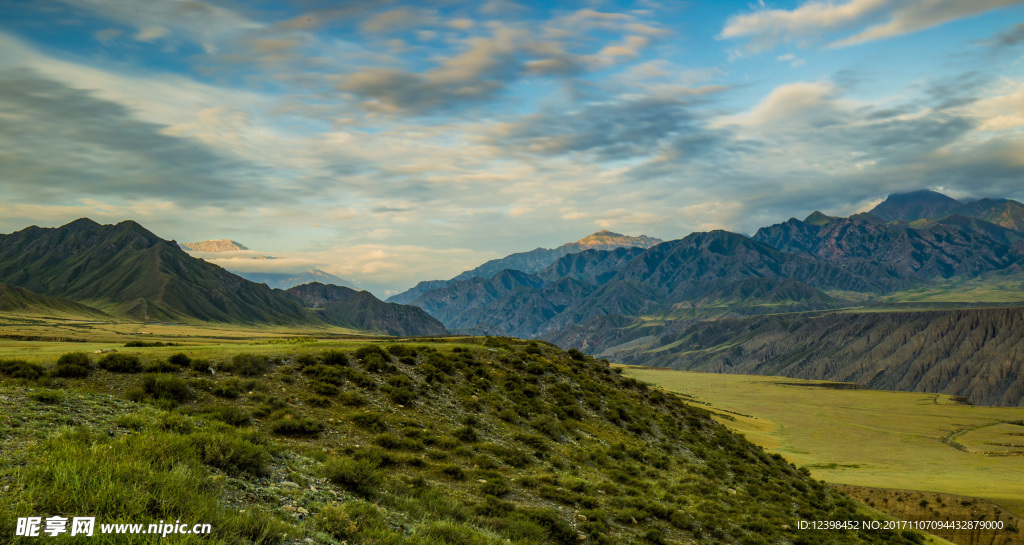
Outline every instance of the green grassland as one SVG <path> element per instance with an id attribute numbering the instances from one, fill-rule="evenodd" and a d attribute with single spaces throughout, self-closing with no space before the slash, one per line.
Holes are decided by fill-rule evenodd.
<path id="1" fill-rule="evenodd" d="M 901 291 L 881 297 L 880 302 L 885 303 L 1024 303 L 1024 283 L 1019 275 L 997 274 L 989 274 L 974 278 L 954 278 L 933 280 L 925 286 Z"/>
<path id="2" fill-rule="evenodd" d="M 642 368 L 626 368 L 624 374 L 681 394 L 717 414 L 719 421 L 770 451 L 809 469 L 814 477 L 829 482 L 861 486 L 928 491 L 984 498 L 1019 514 L 1024 513 L 1024 479 L 1020 479 L 1024 465 L 1024 438 L 1013 433 L 1024 433 L 1024 409 L 968 406 L 946 395 L 829 388 L 827 383 L 785 378 L 701 373 Z"/>
<path id="3" fill-rule="evenodd" d="M 360 339 L 337 337 L 310 338 L 309 332 L 260 330 L 246 337 L 241 329 L 167 326 L 142 341 L 180 343 L 176 346 L 126 347 L 115 342 L 140 340 L 138 328 L 156 328 L 151 324 L 89 324 L 97 327 L 73 336 L 88 342 L 67 342 L 51 331 L 46 340 L 0 338 L 0 536 L 13 536 L 16 516 L 95 516 L 99 522 L 151 523 L 163 519 L 214 525 L 211 537 L 177 536 L 173 543 L 325 543 L 493 545 L 654 543 L 922 543 L 930 539 L 916 532 L 797 532 L 796 521 L 880 518 L 796 467 L 729 432 L 701 408 L 615 372 L 608 363 L 544 343 L 498 338 Z M 105 537 L 97 543 L 168 542 L 155 536 Z M 97 355 L 87 350 L 112 347 L 118 352 Z M 67 535 L 46 542 L 72 543 Z"/>

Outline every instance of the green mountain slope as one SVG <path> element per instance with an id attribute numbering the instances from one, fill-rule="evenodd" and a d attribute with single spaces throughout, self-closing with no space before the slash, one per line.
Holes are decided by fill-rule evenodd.
<path id="1" fill-rule="evenodd" d="M 112 318 L 109 315 L 91 307 L 68 300 L 40 295 L 24 288 L 7 284 L 0 284 L 0 312 L 13 312 L 61 317 L 69 317 L 104 320 Z"/>

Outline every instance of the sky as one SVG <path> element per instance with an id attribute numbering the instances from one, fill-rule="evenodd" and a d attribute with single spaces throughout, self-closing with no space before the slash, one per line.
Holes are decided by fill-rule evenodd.
<path id="1" fill-rule="evenodd" d="M 780 2 L 687 1 L 479 2 L 161 0 L 0 0 L 0 233 L 34 225 L 54 227 L 84 216 L 106 224 L 133 219 L 163 238 L 184 241 L 230 238 L 271 259 L 236 259 L 220 264 L 266 272 L 318 267 L 385 297 L 429 279 L 444 279 L 508 253 L 561 245 L 602 229 L 669 240 L 713 228 L 745 233 L 817 210 L 843 216 L 868 209 L 891 192 L 930 188 L 957 198 L 1006 197 L 1024 201 L 1024 0 L 851 0 Z"/>

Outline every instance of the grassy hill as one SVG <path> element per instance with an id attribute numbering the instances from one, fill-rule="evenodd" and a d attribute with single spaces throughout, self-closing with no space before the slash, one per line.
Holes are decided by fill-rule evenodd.
<path id="1" fill-rule="evenodd" d="M 715 422 L 705 410 L 619 374 L 604 362 L 542 343 L 493 338 L 441 342 L 427 338 L 414 343 L 316 342 L 307 339 L 250 350 L 237 345 L 200 353 L 187 347 L 125 350 L 101 357 L 85 354 L 39 364 L 7 359 L 0 363 L 0 504 L 0 534 L 13 537 L 15 516 L 96 515 L 97 524 L 167 520 L 212 524 L 210 537 L 174 536 L 179 543 L 541 544 L 546 543 L 923 543 L 916 532 L 797 530 L 799 520 L 863 520 L 870 515 L 857 504 Z M 132 539 L 107 536 L 107 543 L 160 542 L 151 535 Z M 65 544 L 67 537 L 46 540 Z"/>
<path id="2" fill-rule="evenodd" d="M 112 318 L 103 312 L 88 306 L 64 299 L 44 296 L 20 287 L 0 283 L 0 312 L 7 313 L 16 313 L 26 315 L 33 315 L 63 317 L 71 317 L 95 320 L 104 320 Z"/>

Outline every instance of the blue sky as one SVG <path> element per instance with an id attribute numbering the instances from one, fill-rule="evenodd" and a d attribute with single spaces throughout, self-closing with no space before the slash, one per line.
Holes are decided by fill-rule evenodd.
<path id="1" fill-rule="evenodd" d="M 6 233 L 33 224 L 53 227 L 83 216 L 107 223 L 133 218 L 163 237 L 186 241 L 229 237 L 279 259 L 230 261 L 251 270 L 317 267 L 353 280 L 383 296 L 427 279 L 447 278 L 492 258 L 541 246 L 551 248 L 601 229 L 673 240 L 695 231 L 722 228 L 744 233 L 815 210 L 842 216 L 868 208 L 890 192 L 928 187 L 959 197 L 1024 197 L 1024 2 L 1001 0 L 836 0 L 832 2 L 416 2 L 151 0 L 0 0 L 0 229 Z"/>

